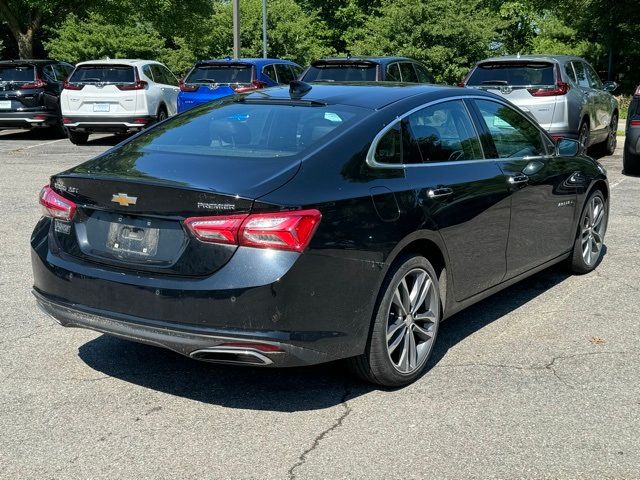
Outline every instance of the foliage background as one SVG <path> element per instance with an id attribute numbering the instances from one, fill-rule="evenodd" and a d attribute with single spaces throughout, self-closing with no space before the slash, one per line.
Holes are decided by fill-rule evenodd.
<path id="1" fill-rule="evenodd" d="M 573 54 L 586 57 L 605 79 L 615 79 L 623 84 L 622 91 L 630 92 L 640 80 L 640 36 L 634 35 L 634 27 L 640 23 L 640 12 L 636 0 L 565 0 L 558 2 L 534 0 L 268 0 L 269 55 L 291 59 L 303 65 L 316 58 L 328 55 L 361 55 L 400 54 L 420 59 L 430 68 L 438 82 L 454 83 L 460 80 L 474 63 L 488 56 L 521 53 Z M 178 75 L 182 75 L 196 59 L 221 57 L 232 54 L 232 6 L 229 0 L 78 0 L 0 0 L 0 54 L 3 58 L 32 57 L 50 57 L 73 62 L 104 57 L 152 58 L 164 62 Z M 261 0 L 241 0 L 242 56 L 261 56 Z"/>

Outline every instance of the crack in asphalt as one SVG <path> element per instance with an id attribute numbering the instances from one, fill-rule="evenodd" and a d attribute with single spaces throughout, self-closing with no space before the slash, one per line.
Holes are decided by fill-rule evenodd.
<path id="1" fill-rule="evenodd" d="M 481 363 L 474 362 L 469 363 L 437 365 L 432 368 L 448 368 L 471 367 L 505 368 L 519 370 L 544 371 L 549 371 L 562 383 L 569 388 L 574 389 L 576 388 L 565 381 L 558 373 L 556 363 L 563 360 L 585 356 L 606 355 L 640 355 L 640 352 L 628 351 L 602 351 L 600 352 L 584 352 L 567 355 L 560 355 L 552 357 L 550 361 L 544 365 L 515 365 L 503 364 Z"/>
<path id="2" fill-rule="evenodd" d="M 297 461 L 288 471 L 288 479 L 293 480 L 296 478 L 296 469 L 297 469 L 305 464 L 308 458 L 309 454 L 319 447 L 320 443 L 327 435 L 340 427 L 348 415 L 351 413 L 352 409 L 348 403 L 348 399 L 352 392 L 349 387 L 345 387 L 345 392 L 342 397 L 340 404 L 344 410 L 341 414 L 330 427 L 324 430 L 315 437 L 312 445 L 299 456 Z"/>

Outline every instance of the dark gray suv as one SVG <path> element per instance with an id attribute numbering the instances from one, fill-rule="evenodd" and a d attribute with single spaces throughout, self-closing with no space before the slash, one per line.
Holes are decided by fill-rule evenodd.
<path id="1" fill-rule="evenodd" d="M 595 70 L 582 58 L 571 56 L 523 56 L 493 57 L 478 63 L 464 80 L 462 86 L 487 90 L 502 96 L 536 119 L 541 126 L 555 138 L 563 137 L 577 139 L 586 147 L 599 144 L 605 154 L 612 154 L 616 147 L 616 136 L 619 113 L 617 101 L 611 93 L 619 86 L 614 82 L 607 82 L 603 84 Z"/>

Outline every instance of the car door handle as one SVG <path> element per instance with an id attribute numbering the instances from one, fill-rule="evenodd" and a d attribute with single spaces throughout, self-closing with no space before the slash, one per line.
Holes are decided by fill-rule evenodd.
<path id="1" fill-rule="evenodd" d="M 445 187 L 439 187 L 437 188 L 431 188 L 427 190 L 427 196 L 430 198 L 441 198 L 449 196 L 453 194 L 453 190 L 451 188 Z"/>
<path id="2" fill-rule="evenodd" d="M 512 185 L 522 185 L 528 183 L 529 179 L 529 177 L 525 174 L 515 174 L 517 175 L 509 176 L 508 179 L 508 183 Z"/>

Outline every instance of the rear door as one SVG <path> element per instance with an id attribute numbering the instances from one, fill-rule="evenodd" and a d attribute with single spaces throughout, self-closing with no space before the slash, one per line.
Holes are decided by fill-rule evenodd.
<path id="1" fill-rule="evenodd" d="M 133 115 L 136 110 L 137 94 L 138 90 L 130 89 L 137 79 L 134 67 L 127 65 L 105 64 L 88 64 L 78 66 L 69 79 L 69 83 L 73 84 L 81 89 L 67 89 L 68 110 L 67 114 L 89 116 Z"/>
<path id="2" fill-rule="evenodd" d="M 504 174 L 504 183 L 510 190 L 511 206 L 509 240 L 507 250 L 507 276 L 510 278 L 563 254 L 572 247 L 575 231 L 576 190 L 571 180 L 572 172 L 580 170 L 578 165 L 572 165 L 574 159 L 554 156 L 552 141 L 532 122 L 518 111 L 503 103 L 488 99 L 474 99 L 479 127 L 485 134 L 485 155 L 494 158 Z"/>
<path id="3" fill-rule="evenodd" d="M 575 73 L 576 81 L 578 87 L 582 94 L 584 109 L 588 114 L 590 123 L 591 130 L 597 132 L 601 127 L 596 113 L 598 100 L 596 93 L 591 87 L 584 62 L 578 60 L 571 62 Z"/>
<path id="4" fill-rule="evenodd" d="M 402 198 L 408 194 L 416 197 L 407 203 L 415 205 L 416 213 L 421 219 L 419 228 L 437 229 L 443 238 L 451 263 L 451 270 L 455 287 L 455 300 L 460 301 L 501 282 L 506 272 L 505 252 L 507 245 L 510 211 L 508 192 L 503 175 L 496 162 L 484 159 L 480 141 L 463 100 L 451 100 L 429 105 L 394 124 L 380 139 L 376 153 L 376 161 L 388 165 L 402 163 L 405 167 L 405 178 L 402 183 L 410 192 L 395 193 Z"/>
<path id="5" fill-rule="evenodd" d="M 611 106 L 611 97 L 609 93 L 604 90 L 603 84 L 597 73 L 586 61 L 584 64 L 585 70 L 594 99 L 595 121 L 598 127 L 597 133 L 600 135 L 605 135 L 608 131 L 611 120 L 612 113 Z"/>

